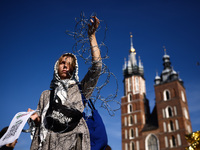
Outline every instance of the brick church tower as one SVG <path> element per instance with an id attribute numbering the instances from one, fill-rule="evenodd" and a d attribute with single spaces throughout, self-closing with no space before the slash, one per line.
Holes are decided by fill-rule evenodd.
<path id="1" fill-rule="evenodd" d="M 156 75 L 154 82 L 155 98 L 155 105 L 152 112 L 150 114 L 149 101 L 146 97 L 146 92 L 143 66 L 141 62 L 140 57 L 137 65 L 136 54 L 134 47 L 133 49 L 132 34 L 130 37 L 131 41 L 131 45 L 129 53 L 129 58 L 127 62 L 125 61 L 123 69 L 124 81 L 124 95 L 121 99 L 121 121 L 122 143 L 122 150 L 165 150 L 169 149 L 176 150 L 184 150 L 188 145 L 188 144 L 185 138 L 185 134 L 191 133 L 192 129 L 189 114 L 187 100 L 184 85 L 183 87 L 183 82 L 173 68 L 172 68 L 170 60 L 170 56 L 166 54 L 166 49 L 163 58 L 163 64 L 164 68 L 160 76 Z"/>

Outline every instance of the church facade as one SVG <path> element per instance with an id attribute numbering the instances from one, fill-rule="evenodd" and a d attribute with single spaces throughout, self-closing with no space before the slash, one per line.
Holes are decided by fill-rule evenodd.
<path id="1" fill-rule="evenodd" d="M 121 99 L 121 122 L 122 144 L 122 150 L 166 150 L 170 149 L 175 150 L 184 150 L 188 145 L 184 135 L 192 132 L 191 123 L 189 113 L 185 89 L 182 81 L 179 77 L 175 70 L 171 66 L 170 56 L 165 53 L 163 57 L 163 70 L 160 75 L 156 75 L 154 81 L 155 101 L 155 105 L 151 113 L 150 110 L 149 101 L 146 97 L 146 90 L 144 74 L 144 69 L 140 59 L 137 63 L 135 48 L 134 50 L 131 34 L 131 45 L 129 53 L 129 58 L 124 64 L 123 69 L 124 81 L 123 79 L 124 87 L 124 95 Z"/>

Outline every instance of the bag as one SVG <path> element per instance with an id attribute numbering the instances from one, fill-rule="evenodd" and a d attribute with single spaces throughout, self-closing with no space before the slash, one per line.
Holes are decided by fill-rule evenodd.
<path id="1" fill-rule="evenodd" d="M 106 130 L 102 119 L 100 115 L 96 109 L 95 108 L 91 100 L 89 98 L 88 105 L 92 112 L 92 116 L 86 116 L 84 112 L 83 115 L 83 117 L 85 120 L 87 124 L 89 130 L 90 136 L 90 138 L 91 150 L 104 150 L 107 146 L 108 141 L 107 136 Z"/>
<path id="2" fill-rule="evenodd" d="M 53 98 L 54 96 L 54 90 L 51 90 L 50 99 L 50 103 L 49 107 L 45 116 L 45 121 L 44 123 L 46 128 L 54 132 L 64 133 L 67 132 L 71 131 L 77 126 L 80 121 L 80 120 L 83 116 L 83 115 L 80 111 L 76 109 L 70 108 L 64 105 L 63 106 L 61 100 L 57 95 L 54 100 Z"/>

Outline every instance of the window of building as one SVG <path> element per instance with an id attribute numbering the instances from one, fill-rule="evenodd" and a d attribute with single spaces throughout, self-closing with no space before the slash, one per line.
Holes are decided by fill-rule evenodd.
<path id="1" fill-rule="evenodd" d="M 174 136 L 172 134 L 171 141 L 171 147 L 176 147 L 176 140 Z"/>
<path id="2" fill-rule="evenodd" d="M 134 130 L 131 128 L 129 131 L 129 139 L 133 139 L 134 137 Z"/>
<path id="3" fill-rule="evenodd" d="M 129 119 L 129 126 L 133 125 L 133 118 L 130 114 Z"/>
<path id="4" fill-rule="evenodd" d="M 165 146 L 167 149 L 168 145 L 168 139 L 166 135 L 165 137 Z"/>
<path id="5" fill-rule="evenodd" d="M 138 137 L 138 128 L 136 126 L 135 130 L 136 134 L 136 137 Z"/>
<path id="6" fill-rule="evenodd" d="M 163 122 L 163 128 L 164 132 L 167 132 L 167 129 L 166 124 L 167 123 Z"/>
<path id="7" fill-rule="evenodd" d="M 172 117 L 173 115 L 172 108 L 169 106 L 167 106 L 165 110 L 166 112 L 166 118 Z"/>
<path id="8" fill-rule="evenodd" d="M 165 118 L 165 111 L 166 110 L 162 109 L 163 118 Z"/>
<path id="9" fill-rule="evenodd" d="M 185 107 L 183 109 L 185 118 L 188 119 L 189 119 L 188 112 Z"/>
<path id="10" fill-rule="evenodd" d="M 127 126 L 127 117 L 124 117 L 124 125 Z"/>
<path id="11" fill-rule="evenodd" d="M 128 150 L 128 145 L 129 144 L 125 143 L 125 150 Z"/>
<path id="12" fill-rule="evenodd" d="M 175 121 L 176 126 L 176 130 L 179 130 L 179 124 L 177 118 Z"/>
<path id="13" fill-rule="evenodd" d="M 137 124 L 137 115 L 135 113 L 134 118 L 135 124 Z"/>
<path id="14" fill-rule="evenodd" d="M 151 134 L 152 135 L 147 136 L 146 145 L 146 149 L 149 150 L 158 150 L 158 142 L 157 137 Z"/>
<path id="15" fill-rule="evenodd" d="M 128 109 L 128 113 L 131 113 L 133 111 L 132 106 L 132 104 L 129 104 L 127 105 Z"/>
<path id="16" fill-rule="evenodd" d="M 128 102 L 131 102 L 132 100 L 132 95 L 130 94 L 128 94 Z"/>
<path id="17" fill-rule="evenodd" d="M 170 121 L 170 131 L 174 131 L 174 125 L 171 119 Z"/>
<path id="18" fill-rule="evenodd" d="M 181 143 L 181 139 L 180 134 L 177 134 L 178 144 L 180 147 Z"/>
<path id="19" fill-rule="evenodd" d="M 139 90 L 139 81 L 138 77 L 135 78 L 136 88 L 136 92 L 140 91 Z"/>
<path id="20" fill-rule="evenodd" d="M 174 115 L 177 116 L 177 109 L 175 105 L 174 108 Z"/>
<path id="21" fill-rule="evenodd" d="M 169 90 L 165 90 L 163 93 L 164 101 L 170 100 L 171 98 L 170 91 Z"/>
<path id="22" fill-rule="evenodd" d="M 128 78 L 127 82 L 128 80 L 128 82 L 127 86 L 128 90 L 129 93 L 131 90 L 131 78 Z"/>
<path id="23" fill-rule="evenodd" d="M 128 134 L 126 129 L 125 131 L 125 139 L 129 138 L 128 137 Z"/>
<path id="24" fill-rule="evenodd" d="M 132 76 L 132 89 L 133 93 L 135 93 L 134 82 L 134 76 Z"/>
<path id="25" fill-rule="evenodd" d="M 130 143 L 130 150 L 135 150 L 134 143 L 132 140 Z"/>
<path id="26" fill-rule="evenodd" d="M 181 96 L 184 103 L 185 101 L 185 96 L 183 91 L 181 91 Z"/>

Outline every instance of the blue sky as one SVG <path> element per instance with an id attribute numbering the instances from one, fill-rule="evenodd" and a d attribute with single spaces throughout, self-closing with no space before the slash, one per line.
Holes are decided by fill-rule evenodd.
<path id="1" fill-rule="evenodd" d="M 82 10 L 88 18 L 95 11 L 98 18 L 102 20 L 102 27 L 97 33 L 97 39 L 99 44 L 104 34 L 105 22 L 108 28 L 105 43 L 108 48 L 108 53 L 109 59 L 104 60 L 110 71 L 114 73 L 118 81 L 118 95 L 116 100 L 120 101 L 123 94 L 123 80 L 122 67 L 124 63 L 124 58 L 128 58 L 130 43 L 129 33 L 132 32 L 133 36 L 133 44 L 138 56 L 140 56 L 144 66 L 147 93 L 147 97 L 150 101 L 151 109 L 155 103 L 155 97 L 153 83 L 157 70 L 159 74 L 163 71 L 162 58 L 164 54 L 163 45 L 166 45 L 167 53 L 170 56 L 173 68 L 180 74 L 180 78 L 184 81 L 187 97 L 192 125 L 194 131 L 199 130 L 200 122 L 199 116 L 200 110 L 200 97 L 199 99 L 200 83 L 199 75 L 200 73 L 200 67 L 195 64 L 200 61 L 200 53 L 199 49 L 200 45 L 200 1 L 196 0 L 150 0 L 139 1 L 134 0 L 130 1 L 126 0 L 122 1 L 87 1 L 43 0 L 0 0 L 0 49 L 1 53 L 0 58 L 0 68 L 1 68 L 0 81 L 1 100 L 0 111 L 1 117 L 0 128 L 8 125 L 16 113 L 21 111 L 25 111 L 29 108 L 36 109 L 40 95 L 43 90 L 49 89 L 49 85 L 53 75 L 53 65 L 62 53 L 67 52 L 72 52 L 72 47 L 75 43 L 72 37 L 68 36 L 65 32 L 67 30 L 73 31 L 75 24 L 75 18 L 80 16 Z M 96 108 L 100 111 L 108 132 L 109 144 L 115 150 L 121 150 L 121 129 L 120 110 L 116 112 L 114 117 L 111 117 L 106 110 L 101 108 L 97 104 Z M 31 142 L 28 134 L 22 133 L 16 146 L 16 150 L 28 150 Z M 79 57 L 79 77 L 82 79 L 88 67 Z M 115 84 L 111 81 L 106 87 L 113 90 L 106 90 L 101 93 L 104 97 L 115 92 Z M 112 107 L 116 106 L 112 103 Z"/>

